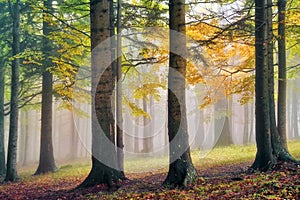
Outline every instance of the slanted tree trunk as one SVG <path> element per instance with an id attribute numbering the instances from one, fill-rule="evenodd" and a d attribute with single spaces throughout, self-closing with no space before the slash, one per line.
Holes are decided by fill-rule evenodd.
<path id="1" fill-rule="evenodd" d="M 185 85 L 186 63 L 186 39 L 185 34 L 186 30 L 185 26 L 185 0 L 169 0 L 169 13 L 170 41 L 170 52 L 168 84 L 168 121 L 169 151 L 169 159 L 170 159 L 168 175 L 163 184 L 164 185 L 175 187 L 179 186 L 180 187 L 185 186 L 195 180 L 198 175 L 192 163 L 189 144 L 188 135 L 186 111 L 185 94 Z"/>
<path id="2" fill-rule="evenodd" d="M 5 132 L 4 127 L 4 119 L 5 121 L 4 112 L 4 92 L 5 82 L 4 78 L 5 70 L 4 62 L 1 62 L 0 67 L 0 176 L 4 176 L 6 171 L 5 168 L 5 151 L 4 136 Z"/>
<path id="3" fill-rule="evenodd" d="M 251 167 L 252 169 L 266 170 L 270 168 L 270 166 L 274 164 L 274 158 L 272 152 L 271 136 L 270 123 L 269 99 L 268 70 L 268 55 L 267 42 L 267 25 L 266 21 L 267 19 L 266 0 L 255 0 L 255 61 L 255 68 L 256 72 L 255 81 L 255 98 L 256 102 L 255 106 L 256 120 L 256 135 L 257 151 L 256 156 L 254 162 Z"/>
<path id="4" fill-rule="evenodd" d="M 90 0 L 90 7 L 91 31 L 92 64 L 92 168 L 87 178 L 77 187 L 87 187 L 94 186 L 98 184 L 107 184 L 110 188 L 113 182 L 123 178 L 118 168 L 116 151 L 111 133 L 113 129 L 114 123 L 113 119 L 111 101 L 113 97 L 113 88 L 114 84 L 113 73 L 111 62 L 111 42 L 106 42 L 104 41 L 110 37 L 110 5 L 114 2 L 111 0 Z"/>
<path id="5" fill-rule="evenodd" d="M 17 181 L 18 177 L 16 165 L 17 159 L 17 151 L 18 129 L 18 116 L 19 118 L 18 110 L 19 112 L 18 105 L 19 77 L 19 58 L 15 57 L 12 62 L 11 88 L 10 111 L 9 139 L 8 145 L 7 160 L 7 169 L 6 174 L 5 181 Z M 13 20 L 12 37 L 13 35 L 12 52 L 12 57 L 20 53 L 20 0 L 16 0 L 16 2 L 11 6 L 13 10 L 11 14 Z M 11 1 L 8 2 L 11 4 Z"/>
<path id="6" fill-rule="evenodd" d="M 42 80 L 42 97 L 41 120 L 41 130 L 40 147 L 40 151 L 39 164 L 37 169 L 35 175 L 43 174 L 44 173 L 53 172 L 57 169 L 55 163 L 53 150 L 52 135 L 52 116 L 53 98 L 52 93 L 53 95 L 53 75 L 49 70 L 52 65 L 51 57 L 52 51 L 52 46 L 48 37 L 51 33 L 51 29 L 50 24 L 47 20 L 48 12 L 52 12 L 52 0 L 44 0 L 44 6 L 47 11 L 44 11 L 43 16 L 44 17 L 43 22 L 43 45 L 42 50 L 45 56 L 45 59 L 43 63 Z"/>

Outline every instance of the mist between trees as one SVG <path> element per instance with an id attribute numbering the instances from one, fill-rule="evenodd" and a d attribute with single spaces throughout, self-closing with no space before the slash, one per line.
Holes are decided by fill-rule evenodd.
<path id="1" fill-rule="evenodd" d="M 195 110 L 192 99 L 187 98 L 188 106 L 188 121 L 189 133 L 191 137 L 190 144 L 192 150 L 209 150 L 220 145 L 229 145 L 233 144 L 242 145 L 255 143 L 254 114 L 254 102 L 243 105 L 237 102 L 240 96 L 234 95 L 228 99 L 220 99 L 220 101 L 227 101 L 228 107 L 227 111 L 222 107 L 218 109 L 218 105 L 213 105 L 201 110 Z M 162 98 L 159 102 L 147 101 L 136 101 L 136 104 L 140 107 L 148 108 L 145 110 L 151 117 L 151 119 L 146 119 L 142 116 L 138 117 L 133 116 L 130 110 L 124 106 L 124 137 L 125 159 L 133 157 L 139 157 L 139 153 L 148 153 L 149 156 L 168 156 L 166 147 L 167 142 L 166 121 L 166 90 L 160 90 Z M 53 121 L 53 136 L 54 156 L 59 163 L 82 158 L 90 158 L 91 140 L 91 126 L 90 117 L 74 113 L 71 111 L 59 108 L 60 102 L 54 102 Z M 38 163 L 39 155 L 38 149 L 40 140 L 39 136 L 40 126 L 40 110 L 35 110 L 21 109 L 20 113 L 19 126 L 18 157 L 17 162 L 19 167 L 34 166 Z M 298 79 L 289 81 L 288 104 L 288 125 L 287 127 L 288 139 L 292 140 L 300 138 L 299 128 L 299 113 L 300 81 Z M 86 113 L 90 112 L 90 104 L 81 104 L 79 107 Z M 6 118 L 5 125 L 5 143 L 7 146 L 8 134 L 8 118 Z M 222 139 L 221 133 L 226 134 L 226 139 Z M 154 132 L 150 134 L 145 132 L 155 130 Z M 203 157 L 206 155 L 199 153 L 199 157 Z M 226 118 L 228 118 L 229 123 L 224 123 Z M 195 116 L 195 112 L 199 112 L 199 116 Z M 145 125 L 143 120 L 148 121 Z M 150 126 L 146 124 L 150 122 Z"/>

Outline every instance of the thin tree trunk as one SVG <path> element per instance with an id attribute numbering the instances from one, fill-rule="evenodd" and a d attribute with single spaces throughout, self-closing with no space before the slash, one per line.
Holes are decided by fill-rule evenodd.
<path id="1" fill-rule="evenodd" d="M 4 176 L 6 171 L 5 160 L 5 154 L 4 133 L 5 135 L 4 122 L 5 119 L 4 114 L 4 93 L 5 81 L 4 77 L 5 73 L 5 69 L 4 62 L 1 62 L 0 71 L 0 176 Z"/>
<path id="2" fill-rule="evenodd" d="M 40 149 L 40 153 L 39 164 L 37 169 L 35 175 L 56 171 L 56 167 L 54 158 L 52 138 L 52 132 L 53 98 L 52 94 L 53 92 L 53 76 L 49 69 L 52 65 L 51 57 L 52 49 L 50 41 L 48 37 L 50 36 L 51 30 L 50 24 L 47 20 L 48 12 L 52 10 L 52 0 L 44 0 L 44 7 L 48 10 L 43 13 L 44 20 L 43 18 L 43 50 L 45 57 L 42 76 L 42 99 L 41 122 L 41 128 Z"/>
<path id="3" fill-rule="evenodd" d="M 124 167 L 124 149 L 123 136 L 124 138 L 123 131 L 123 122 L 122 101 L 122 50 L 121 21 L 121 16 L 122 2 L 123 1 L 119 0 L 117 2 L 117 66 L 116 73 L 117 71 L 116 78 L 117 76 L 116 95 L 116 104 L 117 110 L 116 108 L 117 124 L 117 155 L 119 168 L 123 177 L 123 179 L 125 178 Z"/>
<path id="4" fill-rule="evenodd" d="M 244 107 L 244 131 L 243 140 L 243 144 L 248 144 L 249 142 L 249 104 L 245 104 Z"/>
<path id="5" fill-rule="evenodd" d="M 19 58 L 14 58 L 12 62 L 11 88 L 10 112 L 9 140 L 8 146 L 7 163 L 7 170 L 6 174 L 5 181 L 17 181 L 18 177 L 16 165 L 17 159 L 17 151 L 18 129 L 18 121 L 19 115 L 18 102 L 19 80 Z M 12 56 L 14 56 L 20 53 L 20 0 L 17 0 L 13 6 L 13 11 L 12 15 L 13 21 L 13 28 L 12 33 L 13 37 Z"/>
<path id="6" fill-rule="evenodd" d="M 294 136 L 296 138 L 300 137 L 299 136 L 299 130 L 298 119 L 299 105 L 299 101 L 298 96 L 296 92 L 293 92 L 292 99 L 292 124 Z"/>

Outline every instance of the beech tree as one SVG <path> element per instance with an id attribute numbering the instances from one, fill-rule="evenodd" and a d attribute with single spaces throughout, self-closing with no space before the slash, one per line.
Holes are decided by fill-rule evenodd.
<path id="1" fill-rule="evenodd" d="M 91 0 L 90 3 L 91 37 L 92 63 L 92 112 L 94 112 L 92 115 L 92 168 L 88 176 L 79 187 L 88 187 L 103 183 L 111 187 L 113 182 L 122 178 L 122 173 L 118 170 L 117 157 L 114 144 L 114 133 L 112 133 L 114 123 L 113 119 L 111 102 L 113 95 L 113 88 L 114 84 L 113 71 L 111 63 L 110 64 L 111 58 L 110 42 L 105 42 L 106 39 L 110 38 L 110 5 L 114 2 L 111 0 Z M 100 45 L 105 43 L 104 47 Z M 98 77 L 100 73 L 102 77 Z M 108 162 L 103 163 L 104 160 Z M 100 69 L 98 68 L 105 68 L 106 69 Z M 105 66 L 107 64 L 110 66 Z"/>
<path id="2" fill-rule="evenodd" d="M 272 13 L 272 0 L 262 0 L 264 1 L 257 0 L 255 3 L 255 50 L 256 48 L 255 57 L 255 68 L 256 72 L 255 85 L 255 98 L 256 102 L 255 106 L 256 116 L 256 135 L 257 151 L 255 160 L 251 167 L 251 168 L 263 171 L 271 169 L 279 161 L 285 161 L 298 163 L 300 162 L 293 158 L 288 151 L 285 138 L 287 135 L 281 136 L 276 126 L 275 113 L 274 88 L 274 74 L 273 51 L 273 42 Z M 286 112 L 285 108 L 282 106 L 282 102 L 280 102 L 280 108 L 278 108 L 280 112 Z M 282 124 L 279 127 L 282 135 Z M 279 44 L 282 51 L 282 41 Z M 285 113 L 278 113 L 278 115 L 284 114 Z M 280 81 L 285 81 L 284 78 Z M 286 92 L 281 89 L 281 92 Z M 282 123 L 282 118 L 279 122 Z M 280 63 L 282 64 L 282 59 Z M 282 19 L 280 15 L 280 19 Z"/>
<path id="3" fill-rule="evenodd" d="M 42 50 L 44 54 L 45 58 L 43 63 L 42 76 L 42 104 L 41 127 L 41 135 L 40 154 L 39 165 L 35 173 L 35 175 L 41 174 L 49 172 L 55 172 L 56 168 L 53 151 L 52 136 L 52 106 L 53 102 L 52 99 L 53 91 L 52 87 L 53 83 L 53 76 L 50 71 L 50 68 L 53 64 L 51 60 L 51 55 L 52 49 L 50 40 L 48 38 L 51 32 L 51 28 L 49 23 L 46 19 L 48 15 L 47 16 L 47 12 L 51 12 L 52 8 L 52 0 L 45 0 L 44 3 L 45 10 L 43 14 L 44 19 L 43 20 L 43 45 Z"/>
<path id="4" fill-rule="evenodd" d="M 187 49 L 186 44 L 186 39 L 185 35 L 186 31 L 185 18 L 185 0 L 169 0 L 169 13 L 170 41 L 170 54 L 168 78 L 168 123 L 169 149 L 169 159 L 170 159 L 168 175 L 163 184 L 168 186 L 181 187 L 193 182 L 198 175 L 192 163 L 190 153 L 190 149 L 188 141 L 188 135 L 185 98 L 185 89 L 186 83 L 185 79 L 186 71 L 186 58 L 184 58 Z"/>
<path id="5" fill-rule="evenodd" d="M 18 129 L 18 121 L 19 113 L 18 115 L 19 107 L 18 102 L 19 80 L 19 68 L 20 64 L 19 59 L 16 55 L 18 55 L 20 51 L 20 0 L 16 0 L 13 4 L 11 1 L 8 1 L 10 8 L 12 8 L 10 14 L 13 20 L 12 35 L 13 39 L 12 48 L 12 56 L 15 56 L 12 63 L 11 70 L 11 86 L 10 109 L 10 116 L 9 135 L 9 139 L 7 155 L 7 169 L 5 179 L 5 181 L 17 181 L 18 177 L 16 165 L 17 159 L 17 151 Z"/>

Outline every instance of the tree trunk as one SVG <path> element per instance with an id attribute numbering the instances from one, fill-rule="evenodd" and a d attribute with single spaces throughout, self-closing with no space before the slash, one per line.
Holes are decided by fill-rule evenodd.
<path id="1" fill-rule="evenodd" d="M 300 162 L 294 159 L 290 154 L 288 150 L 287 144 L 286 127 L 286 59 L 285 36 L 285 20 L 286 4 L 286 0 L 278 0 L 278 33 L 279 37 L 278 42 L 278 70 L 279 68 L 278 75 L 279 77 L 278 84 L 278 129 L 276 139 L 274 143 L 273 151 L 276 157 L 279 161 L 294 162 L 299 164 Z"/>
<path id="2" fill-rule="evenodd" d="M 266 0 L 255 0 L 255 50 L 256 48 L 255 57 L 255 68 L 256 72 L 255 81 L 255 98 L 256 102 L 255 106 L 256 120 L 256 135 L 257 151 L 254 163 L 250 167 L 254 169 L 265 170 L 269 169 L 270 165 L 274 165 L 274 159 L 272 153 L 271 139 L 270 124 L 270 114 L 268 84 L 268 65 L 267 44 L 267 26 L 266 21 L 267 17 L 266 4 Z"/>
<path id="3" fill-rule="evenodd" d="M 153 140 L 151 132 L 151 126 L 150 128 L 149 123 L 151 123 L 151 120 L 144 116 L 143 119 L 144 130 L 143 137 L 143 148 L 142 152 L 147 154 L 153 151 Z M 149 109 L 148 103 L 144 97 L 143 100 L 143 110 L 148 113 L 151 117 L 153 116 L 149 113 Z M 153 104 L 153 100 L 149 100 L 152 101 Z M 148 98 L 152 99 L 151 97 Z M 151 108 L 151 105 L 150 106 Z"/>
<path id="4" fill-rule="evenodd" d="M 285 148 L 287 148 L 286 129 L 286 84 L 287 80 L 286 73 L 286 59 L 285 28 L 285 20 L 286 4 L 286 0 L 278 0 L 278 54 L 278 108 L 277 112 L 278 114 L 278 131 L 281 141 L 283 144 Z"/>
<path id="5" fill-rule="evenodd" d="M 190 149 L 189 145 L 186 113 L 185 92 L 186 59 L 185 58 L 186 54 L 185 19 L 185 0 L 169 0 L 169 13 L 170 41 L 170 52 L 168 84 L 168 132 L 170 149 L 169 156 L 170 161 L 168 174 L 163 184 L 163 185 L 175 187 L 179 186 L 180 187 L 185 186 L 195 180 L 198 175 L 192 163 L 190 155 Z"/>
<path id="6" fill-rule="evenodd" d="M 17 181 L 18 177 L 16 165 L 17 159 L 17 151 L 18 129 L 18 116 L 19 118 L 18 110 L 19 112 L 18 106 L 18 102 L 19 80 L 19 58 L 14 58 L 12 62 L 11 89 L 10 112 L 9 140 L 8 144 L 7 165 L 7 170 L 6 174 L 5 181 Z M 20 1 L 18 0 L 13 4 L 13 10 L 11 14 L 13 19 L 13 28 L 12 33 L 13 37 L 12 56 L 14 56 L 20 53 Z"/>
<path id="7" fill-rule="evenodd" d="M 88 176 L 79 187 L 87 187 L 94 186 L 98 184 L 107 184 L 110 188 L 113 182 L 117 181 L 122 178 L 117 162 L 117 157 L 114 143 L 114 139 L 111 135 L 114 125 L 111 102 L 113 95 L 114 80 L 113 77 L 113 71 L 111 63 L 111 41 L 104 41 L 110 37 L 110 5 L 114 2 L 111 0 L 90 0 L 90 7 L 91 31 L 92 64 L 92 155 L 92 168 Z"/>
<path id="8" fill-rule="evenodd" d="M 299 105 L 299 101 L 297 93 L 294 90 L 292 97 L 292 124 L 294 136 L 294 138 L 298 138 L 299 136 L 299 130 L 298 119 Z M 297 84 L 296 80 L 295 83 Z"/>
<path id="9" fill-rule="evenodd" d="M 139 119 L 138 117 L 135 121 L 134 132 L 133 136 L 134 135 L 133 139 L 134 141 L 134 153 L 139 153 L 140 151 L 140 141 L 139 137 L 140 139 L 139 132 Z M 136 98 L 135 101 L 136 105 L 138 105 L 138 101 Z"/>
<path id="10" fill-rule="evenodd" d="M 53 76 L 49 70 L 52 65 L 51 57 L 52 51 L 52 46 L 50 42 L 49 38 L 48 38 L 51 32 L 51 28 L 49 23 L 47 20 L 48 12 L 52 10 L 52 0 L 44 0 L 44 6 L 47 11 L 44 11 L 43 16 L 44 17 L 43 22 L 43 48 L 42 50 L 45 56 L 45 59 L 43 64 L 42 81 L 42 99 L 41 122 L 41 128 L 40 149 L 40 153 L 39 164 L 35 174 L 36 175 L 42 174 L 50 172 L 55 172 L 56 168 L 53 151 L 52 136 L 52 119 L 53 95 L 52 97 L 53 91 Z"/>
<path id="11" fill-rule="evenodd" d="M 4 62 L 1 62 L 0 71 L 0 176 L 4 176 L 6 171 L 5 168 L 5 151 L 4 136 L 5 132 L 4 125 L 5 116 L 4 118 L 4 95 L 5 79 L 4 81 L 5 69 Z"/>
<path id="12" fill-rule="evenodd" d="M 243 144 L 249 144 L 249 104 L 245 104 L 244 107 L 244 131 L 243 140 Z"/>
<path id="13" fill-rule="evenodd" d="M 122 50 L 122 46 L 121 25 L 121 16 L 122 2 L 123 1 L 119 0 L 117 2 L 117 63 L 116 70 L 117 74 L 116 75 L 117 79 L 116 92 L 116 104 L 117 110 L 116 108 L 117 124 L 117 157 L 119 168 L 123 177 L 123 179 L 125 178 L 124 167 L 124 153 L 123 132 L 123 122 L 122 101 Z"/>
<path id="14" fill-rule="evenodd" d="M 233 144 L 230 127 L 230 122 L 228 114 L 229 114 L 229 109 L 228 100 L 227 98 L 224 100 L 219 100 L 217 104 L 217 109 L 222 110 L 220 111 L 225 111 L 225 116 L 220 119 L 216 119 L 215 122 L 215 127 L 217 127 L 222 126 L 220 135 L 218 135 L 218 128 L 215 128 L 216 134 L 215 133 L 217 141 L 215 145 L 215 146 L 219 147 L 226 146 Z M 224 122 L 223 120 L 224 118 Z"/>

